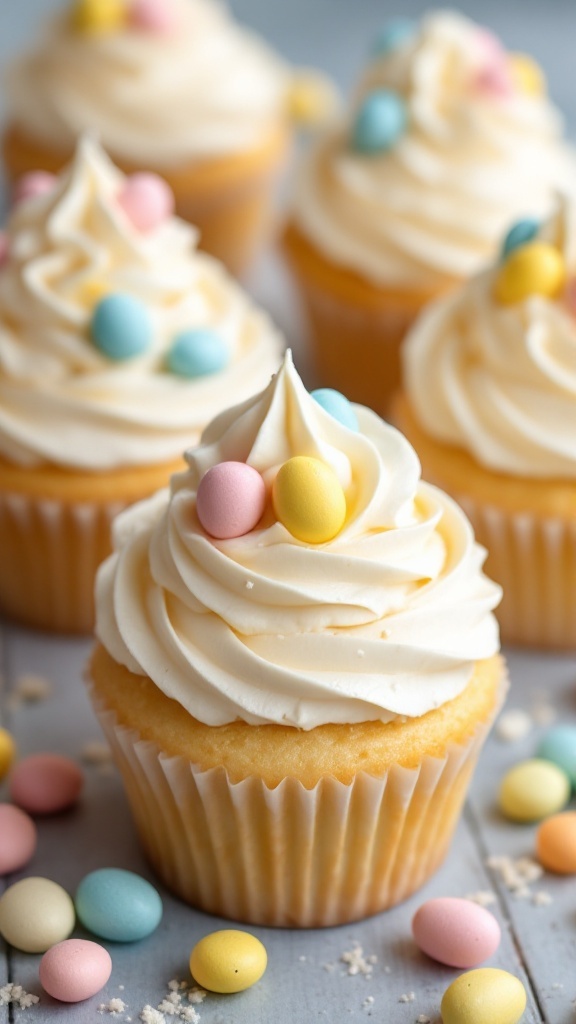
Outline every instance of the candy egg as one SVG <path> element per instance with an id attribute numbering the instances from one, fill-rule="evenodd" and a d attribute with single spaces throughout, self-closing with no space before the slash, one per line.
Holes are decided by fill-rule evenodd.
<path id="1" fill-rule="evenodd" d="M 317 72 L 306 69 L 299 69 L 293 77 L 287 97 L 288 116 L 300 125 L 306 127 L 318 125 L 327 120 L 336 110 L 338 106 L 338 94 L 333 84 L 329 79 Z"/>
<path id="2" fill-rule="evenodd" d="M 52 814 L 71 808 L 78 800 L 84 784 L 83 772 L 76 762 L 59 754 L 43 753 L 30 756 L 18 762 L 10 776 L 10 794 L 13 802 L 31 814 Z"/>
<path id="3" fill-rule="evenodd" d="M 4 778 L 8 772 L 13 762 L 16 750 L 14 739 L 10 733 L 5 729 L 0 727 L 0 781 Z"/>
<path id="4" fill-rule="evenodd" d="M 517 1024 L 524 1012 L 526 1005 L 526 992 L 520 980 L 508 972 L 493 968 L 482 968 L 465 973 L 457 978 L 444 993 L 441 1004 L 442 1024 Z"/>
<path id="5" fill-rule="evenodd" d="M 346 515 L 346 499 L 342 488 L 335 473 L 329 466 L 317 459 L 298 455 L 282 465 L 273 483 L 272 495 L 275 513 L 278 519 L 295 538 L 310 544 L 319 544 L 331 540 L 342 528 Z"/>
<path id="6" fill-rule="evenodd" d="M 507 772 L 502 781 L 499 793 L 499 805 L 505 816 L 514 821 L 523 822 L 537 821 L 556 812 L 566 805 L 570 797 L 570 782 L 565 772 L 550 762 L 539 759 L 531 759 L 519 763 Z"/>
<path id="7" fill-rule="evenodd" d="M 203 527 L 210 536 L 220 539 L 240 537 L 249 532 L 257 525 L 264 511 L 266 500 L 266 487 L 263 479 L 259 472 L 247 464 L 233 461 L 218 464 L 210 468 L 203 476 L 198 487 L 196 503 L 197 515 Z"/>
<path id="8" fill-rule="evenodd" d="M 546 870 L 560 874 L 576 874 L 576 812 L 569 811 L 548 817 L 539 827 L 536 836 L 536 852 L 538 860 Z"/>
<path id="9" fill-rule="evenodd" d="M 359 428 L 357 417 L 352 405 L 346 397 L 336 390 L 329 388 L 322 388 L 311 391 L 311 395 L 319 405 L 335 419 L 343 425 L 356 432 Z"/>
<path id="10" fill-rule="evenodd" d="M 533 58 L 525 54 L 516 53 L 509 55 L 508 60 L 509 71 L 513 83 L 518 90 L 532 96 L 540 96 L 546 92 L 546 80 L 543 71 Z"/>
<path id="11" fill-rule="evenodd" d="M 2 803 L 0 807 L 0 876 L 19 870 L 29 862 L 35 852 L 37 844 L 37 832 L 35 824 L 25 812 L 10 804 Z"/>
<path id="12" fill-rule="evenodd" d="M 507 64 L 502 61 L 496 60 L 480 69 L 475 78 L 474 85 L 477 90 L 495 97 L 506 98 L 512 93 L 512 83 Z"/>
<path id="13" fill-rule="evenodd" d="M 24 174 L 17 182 L 14 188 L 13 197 L 14 202 L 17 203 L 46 194 L 52 191 L 55 187 L 57 180 L 56 176 L 44 171 L 35 171 Z"/>
<path id="14" fill-rule="evenodd" d="M 142 172 L 134 174 L 126 179 L 117 197 L 118 202 L 136 229 L 142 232 L 152 231 L 169 218 L 174 213 L 174 194 L 166 182 L 157 174 Z"/>
<path id="15" fill-rule="evenodd" d="M 530 218 L 526 218 L 519 221 L 512 226 L 506 235 L 502 247 L 502 257 L 506 257 L 513 251 L 531 241 L 536 237 L 540 228 L 540 221 Z"/>
<path id="16" fill-rule="evenodd" d="M 240 930 L 226 929 L 209 934 L 197 943 L 190 956 L 190 971 L 195 981 L 204 988 L 217 993 L 233 993 L 243 991 L 256 983 L 264 974 L 267 964 L 267 955 L 266 950 L 261 941 L 251 934 Z"/>
<path id="17" fill-rule="evenodd" d="M 219 333 L 209 328 L 197 328 L 183 332 L 176 337 L 168 353 L 167 360 L 168 369 L 173 373 L 183 377 L 192 378 L 204 376 L 218 372 L 225 368 L 229 360 L 229 354 L 227 344 Z"/>
<path id="18" fill-rule="evenodd" d="M 443 964 L 461 968 L 475 967 L 491 956 L 499 946 L 501 934 L 499 924 L 489 911 L 467 899 L 455 898 L 438 898 L 429 900 L 419 908 L 412 920 L 412 930 L 415 942 L 424 953 Z"/>
<path id="19" fill-rule="evenodd" d="M 405 102 L 399 94 L 387 89 L 376 89 L 364 97 L 356 114 L 352 129 L 352 144 L 354 149 L 365 154 L 376 154 L 388 151 L 397 143 L 406 130 L 407 118 Z"/>
<path id="20" fill-rule="evenodd" d="M 414 22 L 406 18 L 395 18 L 388 22 L 377 34 L 372 49 L 374 56 L 383 56 L 390 53 L 399 48 L 408 42 L 414 37 L 416 30 Z"/>
<path id="21" fill-rule="evenodd" d="M 69 939 L 58 943 L 50 948 L 43 956 L 39 966 L 39 979 L 45 991 L 54 998 L 64 1002 L 75 1003 L 92 997 L 102 989 L 109 979 L 112 971 L 112 961 L 109 952 L 98 944 L 88 940 L 78 939 Z"/>
<path id="22" fill-rule="evenodd" d="M 568 775 L 573 788 L 576 788 L 576 727 L 568 724 L 557 726 L 550 730 L 542 740 L 537 751 L 537 756 L 558 766 Z"/>
<path id="23" fill-rule="evenodd" d="M 534 241 L 513 250 L 501 268 L 495 282 L 496 299 L 504 305 L 516 303 L 536 294 L 551 298 L 559 294 L 564 284 L 566 275 L 564 259 L 559 250 L 550 244 L 540 241 Z"/>
<path id="24" fill-rule="evenodd" d="M 57 943 L 68 937 L 74 928 L 75 920 L 74 905 L 69 895 L 62 887 L 49 879 L 38 877 L 29 877 L 15 883 L 6 890 L 0 899 L 0 933 L 9 944 L 22 951 L 32 953 L 42 953 Z"/>
<path id="25" fill-rule="evenodd" d="M 99 937 L 118 942 L 133 942 L 144 938 L 152 933 L 158 926 L 162 917 L 163 908 L 160 896 L 154 887 L 145 879 L 130 871 L 114 868 L 103 868 L 92 872 L 83 878 L 77 890 L 75 900 L 77 914 L 84 927 Z"/>
<path id="26" fill-rule="evenodd" d="M 132 25 L 137 28 L 159 35 L 172 33 L 176 26 L 175 12 L 170 0 L 132 0 L 129 14 Z"/>
<path id="27" fill-rule="evenodd" d="M 97 304 L 94 310 L 90 328 L 92 340 L 99 349 L 112 360 L 121 361 L 140 355 L 150 347 L 152 340 L 152 322 L 146 309 L 140 301 L 129 295 L 121 293 L 114 293 L 106 296 Z"/>
<path id="28" fill-rule="evenodd" d="M 117 31 L 123 27 L 126 21 L 126 5 L 125 0 L 76 0 L 72 13 L 72 25 L 78 31 L 90 35 L 104 34 Z"/>

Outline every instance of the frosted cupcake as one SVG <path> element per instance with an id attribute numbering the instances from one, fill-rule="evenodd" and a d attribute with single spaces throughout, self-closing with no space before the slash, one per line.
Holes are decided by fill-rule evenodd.
<path id="1" fill-rule="evenodd" d="M 71 157 L 77 137 L 86 130 L 94 131 L 118 165 L 127 173 L 150 169 L 163 175 L 175 193 L 177 213 L 200 228 L 202 247 L 224 261 L 234 272 L 244 267 L 269 224 L 274 183 L 284 159 L 290 135 L 289 105 L 292 76 L 288 68 L 259 38 L 232 22 L 225 7 L 210 0 L 74 0 L 49 26 L 37 49 L 14 66 L 8 78 L 9 125 L 4 140 L 5 161 L 12 180 L 32 170 L 58 171 Z"/>
<path id="2" fill-rule="evenodd" d="M 319 380 L 381 411 L 399 381 L 399 342 L 424 303 L 469 277 L 493 258 L 505 229 L 515 217 L 549 213 L 555 186 L 575 188 L 576 164 L 573 152 L 561 141 L 561 118 L 546 97 L 542 74 L 530 58 L 507 53 L 494 37 L 460 14 L 443 12 L 426 16 L 419 25 L 393 23 L 379 40 L 379 51 L 366 71 L 347 120 L 325 136 L 302 167 L 286 246 L 309 312 Z"/>
<path id="3" fill-rule="evenodd" d="M 123 177 L 94 143 L 83 141 L 70 168 L 60 176 L 26 179 L 1 240 L 0 314 L 0 610 L 31 625 L 67 630 L 89 630 L 93 622 L 93 581 L 96 567 L 110 549 L 110 522 L 116 511 L 166 485 L 171 473 L 182 467 L 182 453 L 218 410 L 263 385 L 277 366 L 282 344 L 274 328 L 212 258 L 196 252 L 194 230 L 169 214 L 170 197 L 164 184 L 148 178 L 149 193 L 157 198 L 143 209 L 135 200 L 131 180 Z"/>
<path id="4" fill-rule="evenodd" d="M 555 217 L 541 225 L 536 219 L 517 223 L 506 238 L 502 260 L 450 297 L 431 306 L 414 327 L 404 346 L 404 396 L 397 405 L 397 419 L 421 456 L 424 475 L 452 494 L 466 510 L 482 543 L 489 548 L 488 572 L 504 586 L 504 598 L 499 613 L 504 638 L 511 642 L 559 649 L 576 647 L 576 319 L 576 206 L 562 201 Z"/>
<path id="5" fill-rule="evenodd" d="M 401 901 L 425 881 L 445 856 L 476 758 L 503 694 L 503 675 L 493 610 L 501 593 L 480 571 L 484 556 L 463 513 L 447 496 L 421 481 L 417 457 L 405 438 L 370 411 L 329 392 L 307 394 L 288 357 L 266 391 L 218 416 L 205 431 L 200 446 L 187 452 L 188 471 L 174 477 L 169 490 L 119 516 L 115 529 L 115 552 L 100 569 L 97 587 L 97 646 L 90 665 L 91 696 L 116 755 L 145 851 L 164 882 L 182 898 L 208 912 L 255 923 L 286 926 L 328 926 L 360 918 Z"/>

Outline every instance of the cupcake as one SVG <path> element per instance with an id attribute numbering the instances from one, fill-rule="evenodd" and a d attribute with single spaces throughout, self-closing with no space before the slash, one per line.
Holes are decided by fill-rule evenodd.
<path id="1" fill-rule="evenodd" d="M 196 251 L 194 229 L 169 214 L 169 194 L 165 185 L 151 178 L 147 185 L 156 202 L 144 207 L 135 202 L 130 183 L 92 141 L 82 141 L 72 165 L 58 177 L 27 178 L 0 241 L 0 484 L 0 611 L 30 625 L 69 631 L 89 631 L 93 624 L 93 584 L 96 567 L 110 549 L 110 523 L 115 512 L 165 486 L 172 472 L 183 467 L 183 448 L 195 440 L 216 412 L 268 382 L 280 359 L 281 340 L 266 316 L 258 311 L 215 260 Z"/>
<path id="2" fill-rule="evenodd" d="M 237 272 L 246 265 L 270 222 L 272 195 L 278 172 L 284 162 L 290 137 L 289 110 L 291 71 L 257 37 L 233 23 L 223 5 L 210 0 L 69 0 L 66 10 L 53 20 L 36 50 L 16 63 L 8 77 L 9 124 L 4 139 L 4 159 L 12 180 L 34 170 L 58 171 L 71 158 L 77 137 L 86 130 L 92 131 L 126 174 L 150 169 L 163 175 L 175 194 L 177 213 L 200 228 L 202 247 Z"/>
<path id="3" fill-rule="evenodd" d="M 384 410 L 399 381 L 399 343 L 424 303 L 469 277 L 492 259 L 510 220 L 532 213 L 539 217 L 550 211 L 555 186 L 575 188 L 576 164 L 573 152 L 561 141 L 561 120 L 545 95 L 542 73 L 530 58 L 507 53 L 494 37 L 460 14 L 443 12 L 426 16 L 418 26 L 394 22 L 379 39 L 379 49 L 363 78 L 347 119 L 315 146 L 301 170 L 285 245 L 309 314 L 318 379 L 379 410 Z"/>
<path id="4" fill-rule="evenodd" d="M 445 856 L 479 750 L 500 703 L 505 685 L 493 609 L 501 593 L 481 572 L 484 556 L 463 513 L 445 494 L 420 481 L 419 459 L 402 435 L 371 412 L 326 389 L 309 395 L 287 357 L 266 390 L 217 417 L 205 431 L 199 446 L 186 452 L 187 471 L 172 478 L 170 489 L 122 514 L 115 525 L 115 552 L 100 568 L 97 584 L 97 644 L 89 667 L 91 697 L 118 762 L 145 851 L 163 882 L 180 897 L 207 912 L 263 925 L 310 927 L 335 925 L 376 913 L 407 897 L 429 877 Z"/>
<path id="5" fill-rule="evenodd" d="M 517 222 L 506 237 L 501 260 L 451 296 L 431 305 L 414 327 L 404 346 L 404 393 L 396 405 L 396 420 L 417 449 L 426 477 L 447 490 L 462 505 L 472 521 L 478 539 L 489 549 L 488 571 L 505 589 L 499 614 L 503 636 L 508 642 L 557 649 L 576 649 L 576 205 L 561 200 L 557 213 L 542 225 L 536 219 Z"/>

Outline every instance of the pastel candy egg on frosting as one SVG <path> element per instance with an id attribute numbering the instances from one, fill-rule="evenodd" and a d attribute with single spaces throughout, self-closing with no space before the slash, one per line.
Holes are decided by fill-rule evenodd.
<path id="1" fill-rule="evenodd" d="M 373 44 L 372 51 L 375 56 L 383 56 L 388 54 L 399 48 L 409 41 L 414 37 L 416 29 L 413 21 L 406 18 L 396 18 L 386 23 L 377 34 Z"/>
<path id="2" fill-rule="evenodd" d="M 275 477 L 272 494 L 275 513 L 278 519 L 295 538 L 310 544 L 325 543 L 337 535 L 343 526 L 346 515 L 346 501 L 344 492 L 334 471 L 322 461 L 312 457 L 296 456 L 284 463 Z"/>
<path id="3" fill-rule="evenodd" d="M 76 0 L 72 9 L 72 25 L 78 31 L 88 35 L 102 34 L 117 31 L 124 27 L 126 20 L 126 0 Z"/>
<path id="4" fill-rule="evenodd" d="M 535 60 L 526 54 L 517 53 L 509 55 L 508 60 L 509 72 L 513 83 L 517 90 L 531 96 L 542 96 L 546 91 L 546 80 L 543 71 Z"/>
<path id="5" fill-rule="evenodd" d="M 407 118 L 405 101 L 398 93 L 387 89 L 375 89 L 365 96 L 356 114 L 352 129 L 352 145 L 356 151 L 367 154 L 376 154 L 388 151 L 400 140 L 406 130 Z"/>
<path id="6" fill-rule="evenodd" d="M 118 202 L 135 228 L 142 232 L 152 231 L 169 218 L 174 213 L 174 195 L 167 183 L 157 174 L 142 172 L 134 174 L 126 179 L 118 197 Z"/>
<path id="7" fill-rule="evenodd" d="M 242 536 L 253 530 L 261 518 L 264 511 L 266 500 L 266 486 L 260 473 L 252 467 L 244 463 L 230 461 L 218 464 L 210 468 L 201 479 L 197 493 L 196 504 L 197 514 L 202 526 L 209 535 L 218 539 L 229 539 Z"/>
<path id="8" fill-rule="evenodd" d="M 134 27 L 157 35 L 168 34 L 174 30 L 176 22 L 175 14 L 171 0 L 132 0 L 129 13 L 130 22 Z"/>
<path id="9" fill-rule="evenodd" d="M 513 250 L 501 268 L 496 279 L 495 292 L 497 300 L 504 305 L 514 304 L 534 295 L 540 295 L 549 298 L 554 298 L 559 294 L 565 282 L 566 273 L 564 259 L 559 250 L 551 244 L 541 241 L 534 241 Z"/>
<path id="10" fill-rule="evenodd" d="M 359 430 L 357 417 L 352 405 L 344 395 L 334 389 L 328 388 L 320 388 L 311 392 L 311 397 L 327 412 L 335 419 L 343 425 L 356 432 Z"/>
<path id="11" fill-rule="evenodd" d="M 534 240 L 537 235 L 540 228 L 540 222 L 533 218 L 526 218 L 514 223 L 505 236 L 502 248 L 502 256 L 506 257 L 514 250 Z"/>
<path id="12" fill-rule="evenodd" d="M 33 171 L 22 176 L 16 183 L 13 196 L 14 202 L 17 203 L 51 192 L 55 187 L 57 179 L 54 175 L 44 171 Z"/>
<path id="13" fill-rule="evenodd" d="M 176 375 L 191 378 L 201 377 L 221 371 L 225 368 L 229 360 L 229 352 L 225 341 L 219 333 L 209 328 L 200 328 L 185 331 L 179 334 L 174 340 L 167 358 L 168 369 Z"/>
<path id="14" fill-rule="evenodd" d="M 90 327 L 92 340 L 102 353 L 112 360 L 121 361 L 140 355 L 149 348 L 152 340 L 152 322 L 146 309 L 140 301 L 130 295 L 122 293 L 114 293 L 106 296 L 95 306 Z"/>

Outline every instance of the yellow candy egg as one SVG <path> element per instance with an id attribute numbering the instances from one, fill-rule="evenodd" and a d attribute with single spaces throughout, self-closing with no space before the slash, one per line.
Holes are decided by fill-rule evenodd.
<path id="1" fill-rule="evenodd" d="M 544 94 L 546 90 L 546 82 L 544 74 L 542 70 L 536 61 L 528 55 L 520 53 L 510 54 L 508 64 L 513 83 L 519 91 L 535 96 Z"/>
<path id="2" fill-rule="evenodd" d="M 282 465 L 274 481 L 272 492 L 273 506 L 278 519 L 294 537 L 307 543 L 318 544 L 326 542 L 333 538 L 343 526 L 346 515 L 346 500 L 343 490 L 335 473 L 328 465 L 313 457 L 295 456 Z"/>
<path id="3" fill-rule="evenodd" d="M 0 781 L 4 778 L 8 772 L 14 759 L 16 749 L 14 741 L 11 735 L 7 730 L 0 728 Z"/>
<path id="4" fill-rule="evenodd" d="M 502 781 L 499 793 L 499 805 L 505 816 L 514 821 L 523 822 L 537 821 L 555 813 L 565 806 L 570 797 L 571 787 L 569 778 L 564 771 L 551 762 L 536 758 L 521 762 L 507 772 Z"/>
<path id="5" fill-rule="evenodd" d="M 493 968 L 482 968 L 467 972 L 456 979 L 445 992 L 441 1004 L 441 1012 L 443 1024 L 517 1024 L 524 1012 L 526 1005 L 526 992 L 520 980 L 508 972 Z"/>
<path id="6" fill-rule="evenodd" d="M 267 965 L 267 954 L 264 945 L 252 934 L 240 930 L 226 929 L 209 934 L 197 943 L 190 956 L 190 971 L 195 981 L 206 990 L 221 993 L 233 993 L 242 991 L 250 987 L 258 981 L 264 973 Z"/>
<path id="7" fill-rule="evenodd" d="M 126 0 L 76 0 L 72 13 L 72 25 L 78 31 L 89 35 L 114 32 L 124 27 L 127 20 Z"/>
<path id="8" fill-rule="evenodd" d="M 304 69 L 297 72 L 292 81 L 288 96 L 288 115 L 299 124 L 306 126 L 312 126 L 320 124 L 328 119 L 337 110 L 338 102 L 336 90 L 328 79 L 316 72 Z"/>
<path id="9" fill-rule="evenodd" d="M 503 304 L 514 304 L 536 294 L 551 298 L 559 294 L 564 284 L 566 275 L 564 259 L 558 249 L 547 243 L 540 241 L 534 241 L 513 250 L 501 268 L 496 280 L 495 291 L 497 300 Z"/>

